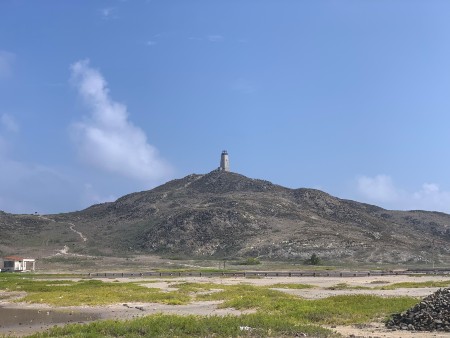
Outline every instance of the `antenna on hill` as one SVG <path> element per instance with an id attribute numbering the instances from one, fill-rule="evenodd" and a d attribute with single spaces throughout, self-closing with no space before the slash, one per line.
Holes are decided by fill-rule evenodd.
<path id="1" fill-rule="evenodd" d="M 221 157 L 219 171 L 223 171 L 228 172 L 230 171 L 229 162 L 229 158 L 227 150 L 223 150 L 221 154 Z"/>

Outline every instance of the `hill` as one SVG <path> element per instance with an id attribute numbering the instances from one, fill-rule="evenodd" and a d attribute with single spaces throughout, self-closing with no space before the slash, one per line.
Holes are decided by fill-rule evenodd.
<path id="1" fill-rule="evenodd" d="M 416 211 L 391 211 L 375 206 L 337 198 L 319 190 L 309 189 L 290 189 L 261 180 L 253 179 L 234 173 L 218 171 L 202 175 L 192 175 L 172 181 L 148 191 L 133 193 L 122 197 L 114 202 L 95 205 L 81 211 L 51 215 L 14 215 L 0 212 L 0 254 L 30 254 L 41 257 L 60 251 L 80 254 L 117 256 L 150 253 L 188 257 L 259 257 L 265 259 L 284 259 L 303 260 L 315 253 L 326 260 L 380 263 L 425 263 L 435 259 L 442 262 L 450 262 L 450 215 L 436 212 Z"/>

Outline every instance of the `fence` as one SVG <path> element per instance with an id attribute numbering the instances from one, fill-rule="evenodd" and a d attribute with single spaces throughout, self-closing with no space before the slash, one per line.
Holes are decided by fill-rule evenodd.
<path id="1" fill-rule="evenodd" d="M 125 272 L 110 272 L 88 273 L 88 277 L 118 278 L 143 277 L 240 277 L 244 278 L 273 277 L 356 277 L 379 276 L 408 275 L 425 275 L 450 274 L 450 269 L 408 269 L 410 270 L 388 271 L 381 271 L 377 270 L 373 271 L 277 271 L 258 271 L 220 272 L 203 272 L 199 271 L 187 272 L 156 272 L 152 271 L 148 272 L 139 272 L 135 273 Z"/>

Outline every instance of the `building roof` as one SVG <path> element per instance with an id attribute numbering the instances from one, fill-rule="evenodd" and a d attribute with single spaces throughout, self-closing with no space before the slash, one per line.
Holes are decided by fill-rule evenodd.
<path id="1" fill-rule="evenodd" d="M 5 259 L 3 260 L 16 261 L 21 261 L 25 258 L 18 256 L 8 256 L 3 258 Z"/>

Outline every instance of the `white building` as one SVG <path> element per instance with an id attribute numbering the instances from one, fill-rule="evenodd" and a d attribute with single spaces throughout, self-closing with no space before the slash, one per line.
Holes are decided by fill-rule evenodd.
<path id="1" fill-rule="evenodd" d="M 220 163 L 219 171 L 224 171 L 229 172 L 230 170 L 229 158 L 228 153 L 225 149 L 224 151 L 222 151 Z"/>
<path id="2" fill-rule="evenodd" d="M 18 272 L 33 271 L 35 271 L 35 259 L 25 258 L 17 256 L 9 256 L 3 258 L 3 266 L 0 271 Z"/>

